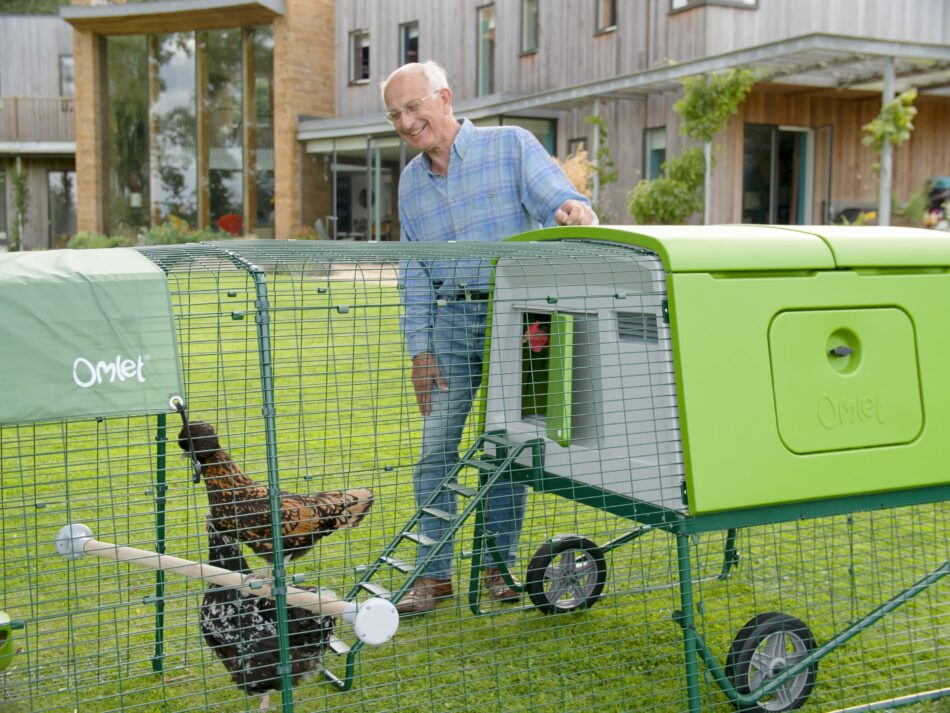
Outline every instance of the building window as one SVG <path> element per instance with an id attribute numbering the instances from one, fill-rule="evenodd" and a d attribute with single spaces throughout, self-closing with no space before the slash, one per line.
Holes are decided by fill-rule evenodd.
<path id="1" fill-rule="evenodd" d="M 644 130 L 644 158 L 643 177 L 648 180 L 653 180 L 660 177 L 661 173 L 661 168 L 666 159 L 666 127 L 657 127 Z"/>
<path id="2" fill-rule="evenodd" d="M 596 4 L 596 31 L 599 33 L 611 31 L 616 28 L 617 20 L 617 4 L 616 0 L 595 0 Z"/>
<path id="3" fill-rule="evenodd" d="M 118 35 L 106 37 L 107 106 L 105 140 L 101 158 L 108 189 L 104 208 L 106 231 L 114 235 L 133 235 L 169 221 L 193 229 L 209 228 L 230 233 L 272 235 L 274 204 L 273 96 L 273 28 L 261 27 L 146 35 Z M 53 237 L 60 234 L 55 224 L 56 210 L 51 209 Z"/>
<path id="4" fill-rule="evenodd" d="M 49 248 L 54 249 L 64 248 L 70 237 L 76 233 L 76 189 L 75 172 L 58 170 L 48 172 L 49 228 Z"/>
<path id="5" fill-rule="evenodd" d="M 74 68 L 74 60 L 72 55 L 60 55 L 59 61 L 60 97 L 71 97 L 75 96 Z"/>
<path id="6" fill-rule="evenodd" d="M 357 83 L 368 82 L 370 75 L 369 63 L 370 59 L 370 39 L 369 32 L 364 30 L 358 30 L 350 33 L 350 56 L 349 79 L 350 83 Z"/>
<path id="7" fill-rule="evenodd" d="M 7 214 L 6 191 L 6 170 L 0 170 L 0 245 L 6 245 L 7 239 Z"/>
<path id="8" fill-rule="evenodd" d="M 419 52 L 418 48 L 419 36 L 419 22 L 412 22 L 400 25 L 400 64 L 414 63 L 419 61 Z"/>
<path id="9" fill-rule="evenodd" d="M 758 0 L 671 0 L 671 11 L 675 11 L 689 9 L 711 5 L 752 9 L 758 9 Z"/>
<path id="10" fill-rule="evenodd" d="M 493 93 L 495 89 L 494 82 L 495 27 L 495 5 L 487 5 L 477 9 L 477 25 L 478 31 L 477 54 L 477 96 L 485 96 Z"/>
<path id="11" fill-rule="evenodd" d="M 539 0 L 522 0 L 521 7 L 521 54 L 535 53 L 538 49 L 539 23 Z"/>
<path id="12" fill-rule="evenodd" d="M 516 117 L 504 116 L 501 121 L 501 125 L 508 125 L 519 126 L 531 132 L 552 156 L 556 154 L 557 121 L 554 119 L 544 119 L 521 117 Z"/>

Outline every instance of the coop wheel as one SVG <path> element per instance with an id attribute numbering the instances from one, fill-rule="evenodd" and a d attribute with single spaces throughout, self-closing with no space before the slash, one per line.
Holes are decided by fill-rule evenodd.
<path id="1" fill-rule="evenodd" d="M 784 670 L 800 661 L 817 647 L 813 634 L 803 621 L 780 612 L 770 612 L 757 615 L 740 630 L 734 639 L 727 657 L 726 673 L 739 693 L 747 694 L 775 678 Z M 796 709 L 803 705 L 810 694 L 816 680 L 817 662 L 814 662 L 771 694 L 754 704 L 738 708 L 745 713 L 784 711 Z"/>
<path id="2" fill-rule="evenodd" d="M 537 550 L 528 567 L 526 578 L 526 590 L 531 600 L 538 609 L 547 614 L 567 612 L 592 606 L 600 596 L 606 580 L 606 564 L 604 555 L 598 546 L 588 539 L 574 535 L 550 539 Z"/>

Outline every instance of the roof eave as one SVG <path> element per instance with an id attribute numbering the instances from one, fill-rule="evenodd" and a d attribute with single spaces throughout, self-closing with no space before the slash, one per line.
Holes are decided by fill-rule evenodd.
<path id="1" fill-rule="evenodd" d="M 66 6 L 60 9 L 60 17 L 79 31 L 104 35 L 143 34 L 208 30 L 271 24 L 275 18 L 285 15 L 284 0 L 159 0 L 155 2 L 83 7 Z"/>

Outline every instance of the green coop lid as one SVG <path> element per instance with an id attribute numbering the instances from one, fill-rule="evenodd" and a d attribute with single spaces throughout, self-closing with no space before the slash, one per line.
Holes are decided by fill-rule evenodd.
<path id="1" fill-rule="evenodd" d="M 102 249 L 11 253 L 0 256 L 0 308 L 3 314 L 0 344 L 0 361 L 5 373 L 4 399 L 0 400 L 0 424 L 118 415 L 136 415 L 174 411 L 169 400 L 182 394 L 169 289 L 164 272 L 142 254 L 130 249 Z"/>
<path id="2" fill-rule="evenodd" d="M 835 265 L 833 256 L 826 243 L 818 236 L 769 226 L 741 225 L 685 226 L 578 226 L 551 228 L 521 234 L 510 239 L 516 241 L 575 239 L 600 240 L 643 247 L 656 252 L 669 272 L 785 271 L 833 269 Z"/>
<path id="3" fill-rule="evenodd" d="M 950 266 L 950 233 L 919 228 L 884 226 L 788 226 L 790 232 L 798 231 L 819 237 L 827 243 L 833 255 L 837 268 L 937 267 Z"/>

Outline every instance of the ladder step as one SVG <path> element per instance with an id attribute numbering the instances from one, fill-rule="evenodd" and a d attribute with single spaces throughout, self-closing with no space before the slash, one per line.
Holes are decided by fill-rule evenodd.
<path id="1" fill-rule="evenodd" d="M 463 465 L 486 472 L 494 472 L 497 468 L 496 464 L 488 461 L 477 459 L 468 459 L 460 461 Z"/>
<path id="2" fill-rule="evenodd" d="M 424 546 L 432 546 L 438 543 L 437 541 L 427 536 L 407 531 L 402 533 L 402 536 L 406 539 L 413 541 Z"/>
<path id="3" fill-rule="evenodd" d="M 382 557 L 381 560 L 392 567 L 406 574 L 410 573 L 414 570 L 414 566 L 394 557 Z"/>
<path id="4" fill-rule="evenodd" d="M 446 484 L 446 488 L 453 491 L 466 497 L 474 497 L 476 493 L 476 490 L 466 486 L 453 482 Z"/>
<path id="5" fill-rule="evenodd" d="M 350 646 L 335 636 L 331 636 L 327 646 L 336 654 L 343 655 L 350 651 Z"/>
<path id="6" fill-rule="evenodd" d="M 391 592 L 385 588 L 372 582 L 363 582 L 359 584 L 362 589 L 377 597 L 385 599 L 391 599 Z"/>
<path id="7" fill-rule="evenodd" d="M 454 520 L 454 516 L 443 510 L 433 507 L 422 508 L 422 512 L 447 522 L 450 522 Z"/>
<path id="8" fill-rule="evenodd" d="M 513 445 L 504 434 L 483 434 L 482 438 L 483 442 L 503 447 L 510 447 Z"/>

